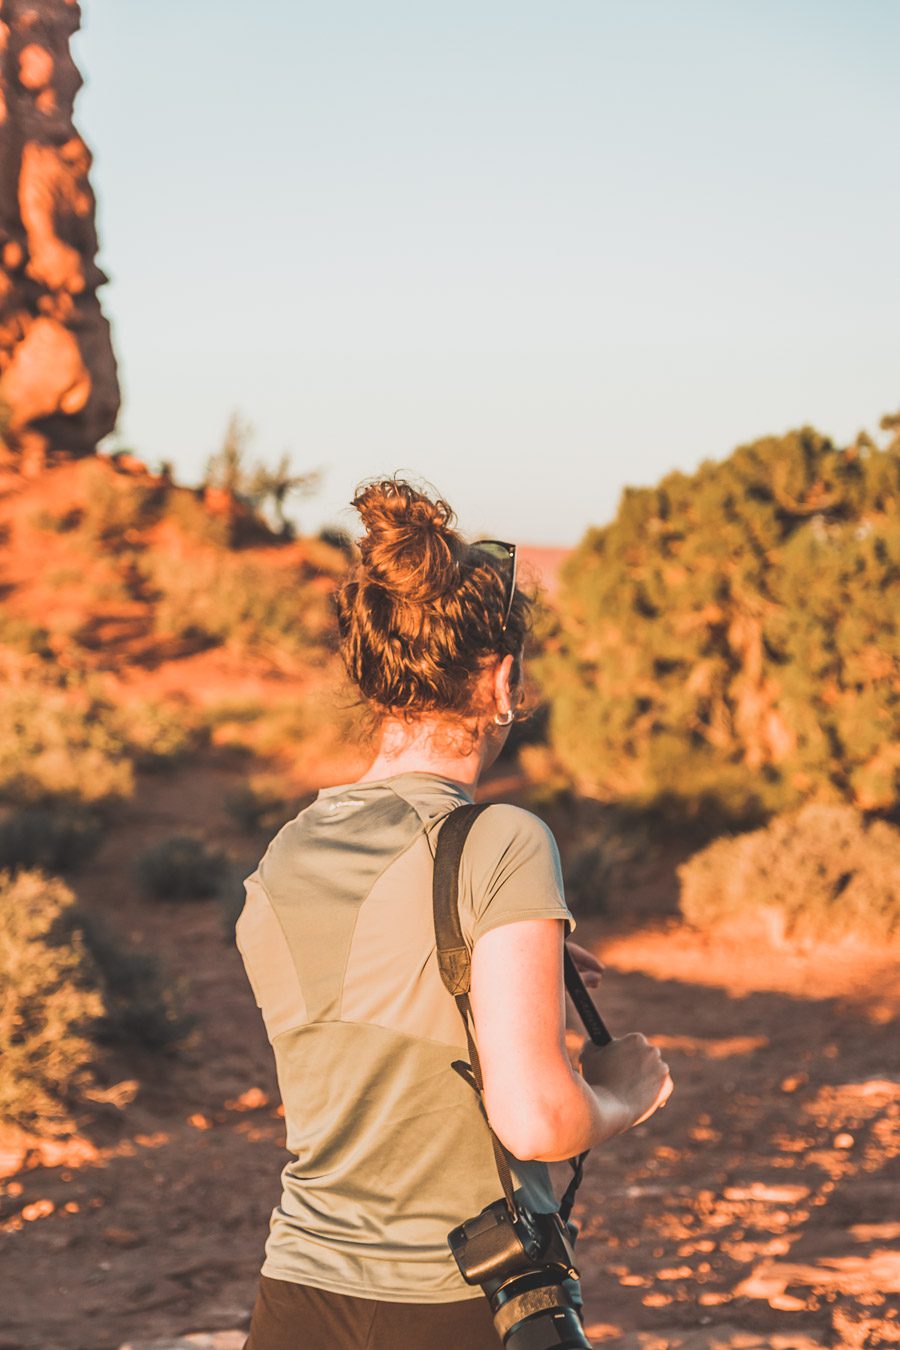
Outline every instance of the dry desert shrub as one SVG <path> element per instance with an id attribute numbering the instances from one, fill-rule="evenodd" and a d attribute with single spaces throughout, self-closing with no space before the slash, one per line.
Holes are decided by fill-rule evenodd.
<path id="1" fill-rule="evenodd" d="M 141 699 L 132 701 L 118 710 L 118 719 L 130 753 L 137 768 L 147 770 L 168 768 L 183 762 L 209 742 L 209 729 L 201 712 L 185 699 L 161 701 Z"/>
<path id="2" fill-rule="evenodd" d="M 220 851 L 211 850 L 201 838 L 187 834 L 169 836 L 142 853 L 135 864 L 136 878 L 141 889 L 148 898 L 159 900 L 191 900 L 208 898 L 216 894 L 227 874 L 229 865 L 227 856 Z"/>
<path id="3" fill-rule="evenodd" d="M 270 699 L 264 703 L 258 700 L 224 700 L 207 708 L 206 714 L 212 740 L 217 745 L 250 750 L 263 758 L 293 756 L 301 749 L 310 762 L 317 762 L 365 742 L 372 736 L 365 710 L 347 688 L 343 671 L 335 670 L 333 680 L 319 688 L 312 687 L 300 694 Z"/>
<path id="4" fill-rule="evenodd" d="M 65 534 L 77 529 L 82 517 L 81 508 L 73 507 L 60 512 L 55 512 L 44 508 L 40 508 L 31 513 L 28 519 L 29 524 L 36 529 L 52 533 Z"/>
<path id="5" fill-rule="evenodd" d="M 900 829 L 880 819 L 869 820 L 852 806 L 809 803 L 800 810 L 774 818 L 766 827 L 747 833 L 719 838 L 678 868 L 681 885 L 680 907 L 687 921 L 699 928 L 748 923 L 761 925 L 776 936 L 794 939 L 831 940 L 852 935 L 875 941 L 887 940 L 900 932 Z"/>
<path id="6" fill-rule="evenodd" d="M 35 656 L 45 660 L 51 658 L 53 654 L 49 640 L 50 636 L 48 629 L 42 626 L 34 624 L 21 616 L 10 614 L 7 610 L 0 608 L 0 645 L 9 648 L 26 656 Z"/>
<path id="7" fill-rule="evenodd" d="M 85 1090 L 91 1088 L 106 1045 L 117 1041 L 159 1049 L 179 1043 L 193 1023 L 180 1012 L 178 997 L 155 960 L 146 954 L 125 951 L 101 924 L 79 911 L 74 894 L 64 881 L 35 868 L 18 872 L 0 871 L 0 1119 L 47 1135 L 70 1132 Z"/>
<path id="8" fill-rule="evenodd" d="M 94 1030 L 98 1045 L 125 1044 L 156 1050 L 170 1049 L 180 1044 L 196 1024 L 196 1016 L 185 1012 L 182 1005 L 184 989 L 181 983 L 174 983 L 164 966 L 150 953 L 122 947 L 102 917 L 81 912 L 80 922 L 89 951 L 101 975 L 105 1009 L 103 1018 Z"/>
<path id="9" fill-rule="evenodd" d="M 36 871 L 0 872 L 0 1057 L 4 1066 L 0 1081 L 0 1118 L 31 1128 L 38 1123 L 46 1132 L 61 1132 L 71 1125 L 71 1111 L 80 1090 L 90 1081 L 90 1064 L 95 1054 L 90 1030 L 105 1014 L 99 973 L 76 921 L 75 897 L 65 882 Z"/>
<path id="10" fill-rule="evenodd" d="M 232 524 L 227 516 L 210 512 L 204 503 L 200 491 L 185 487 L 175 487 L 170 492 L 167 499 L 165 511 L 166 518 L 173 521 L 185 535 L 203 544 L 227 551 L 231 544 Z"/>
<path id="11" fill-rule="evenodd" d="M 258 831 L 278 813 L 283 813 L 285 806 L 283 797 L 275 792 L 261 790 L 248 783 L 229 790 L 224 797 L 224 805 L 229 814 L 241 830 L 246 833 L 253 833 Z"/>
<path id="12" fill-rule="evenodd" d="M 102 824 L 97 817 L 77 804 L 63 802 L 56 805 L 33 806 L 11 811 L 0 820 L 0 867 L 14 872 L 24 868 L 38 868 L 56 874 L 75 868 L 98 848 L 102 835 Z"/>
<path id="13" fill-rule="evenodd" d="M 64 675 L 54 679 L 37 677 L 5 685 L 0 692 L 0 796 L 16 802 L 36 804 L 56 797 L 87 802 L 101 802 L 132 795 L 134 781 L 133 766 L 119 711 L 88 687 L 68 687 Z"/>
<path id="14" fill-rule="evenodd" d="M 154 481 L 140 481 L 116 474 L 105 460 L 99 458 L 86 467 L 85 502 L 75 527 L 76 534 L 87 550 L 93 552 L 99 549 L 109 552 L 131 547 L 145 530 L 159 518 L 165 506 L 166 489 Z"/>
<path id="15" fill-rule="evenodd" d="M 307 566 L 273 568 L 263 563 L 217 551 L 198 551 L 187 567 L 182 559 L 160 553 L 147 559 L 148 577 L 158 594 L 155 612 L 156 630 L 170 634 L 192 636 L 201 635 L 244 652 L 311 665 L 320 665 L 328 656 L 334 622 L 329 602 L 332 585 L 327 577 L 311 577 Z"/>
<path id="16" fill-rule="evenodd" d="M 202 715 L 187 704 L 143 699 L 119 705 L 107 697 L 97 679 L 88 672 L 55 666 L 32 657 L 29 664 L 5 660 L 0 668 L 0 800 L 31 805 L 64 800 L 101 804 L 132 796 L 135 768 L 161 768 L 178 762 L 208 742 L 210 732 Z"/>

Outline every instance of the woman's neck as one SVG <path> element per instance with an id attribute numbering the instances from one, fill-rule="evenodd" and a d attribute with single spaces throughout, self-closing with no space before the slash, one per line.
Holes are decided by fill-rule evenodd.
<path id="1" fill-rule="evenodd" d="M 446 719 L 421 719 L 411 724 L 397 719 L 387 719 L 382 726 L 379 746 L 375 759 L 358 781 L 374 781 L 408 772 L 427 772 L 446 778 L 473 791 L 485 767 L 494 760 L 497 751 L 491 744 L 490 734 L 477 736 L 465 730 L 448 727 Z"/>

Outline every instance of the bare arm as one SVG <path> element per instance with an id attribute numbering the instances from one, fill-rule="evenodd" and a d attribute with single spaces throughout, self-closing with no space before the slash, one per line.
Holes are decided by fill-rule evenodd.
<path id="1" fill-rule="evenodd" d="M 562 954 L 564 922 L 558 919 L 528 919 L 498 927 L 482 935 L 473 948 L 471 1002 L 484 1081 L 486 1112 L 497 1135 L 515 1157 L 551 1161 L 571 1157 L 623 1131 L 652 1113 L 662 1098 L 669 1075 L 657 1052 L 640 1034 L 626 1036 L 600 1051 L 590 1046 L 589 1083 L 572 1066 L 565 1047 L 566 1009 Z"/>

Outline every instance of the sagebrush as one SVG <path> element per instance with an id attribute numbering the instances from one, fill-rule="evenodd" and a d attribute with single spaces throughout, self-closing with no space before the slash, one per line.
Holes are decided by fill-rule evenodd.
<path id="1" fill-rule="evenodd" d="M 0 798 L 18 804 L 34 805 L 62 800 L 101 805 L 133 796 L 136 769 L 164 767 L 178 762 L 209 741 L 209 730 L 203 715 L 188 704 L 140 699 L 122 705 L 111 700 L 94 674 L 41 662 L 0 684 Z"/>
<path id="2" fill-rule="evenodd" d="M 122 1041 L 155 1048 L 177 1043 L 192 1025 L 178 1007 L 177 997 L 153 957 L 125 951 L 109 932 L 79 910 L 74 893 L 64 881 L 39 870 L 1 871 L 0 876 L 0 1119 L 46 1135 L 67 1133 L 73 1128 L 87 1089 L 94 1084 L 108 1043 Z"/>
<path id="3" fill-rule="evenodd" d="M 216 895 L 229 870 L 228 856 L 221 851 L 212 849 L 198 836 L 186 834 L 168 836 L 143 852 L 135 864 L 136 879 L 141 889 L 148 898 L 162 900 L 190 900 L 207 898 Z"/>
<path id="4" fill-rule="evenodd" d="M 34 806 L 11 811 L 0 819 L 0 867 L 13 872 L 23 868 L 39 868 L 51 873 L 61 873 L 76 867 L 93 853 L 101 841 L 104 826 L 97 816 L 76 805 L 64 803 L 54 806 Z"/>
<path id="5" fill-rule="evenodd" d="M 49 1134 L 65 1131 L 71 1125 L 71 1114 L 80 1092 L 91 1080 L 90 1066 L 96 1052 L 91 1033 L 105 1013 L 99 974 L 77 923 L 74 894 L 64 882 L 36 870 L 13 873 L 0 870 L 0 1057 L 4 1066 L 0 1079 L 0 1118 L 28 1127 L 38 1125 Z"/>
<path id="6" fill-rule="evenodd" d="M 329 658 L 334 622 L 330 601 L 333 585 L 328 576 L 318 576 L 306 562 L 278 569 L 259 561 L 210 549 L 195 556 L 189 569 L 177 558 L 158 552 L 144 561 L 147 578 L 158 593 L 153 619 L 159 633 L 205 637 L 211 642 L 224 644 L 239 652 L 266 656 L 274 661 L 306 665 L 321 665 Z"/>
<path id="7" fill-rule="evenodd" d="M 0 796 L 14 802 L 35 804 L 57 798 L 97 803 L 130 796 L 135 783 L 127 726 L 121 712 L 88 682 L 79 682 L 64 671 L 37 671 L 14 683 L 6 683 L 0 690 Z"/>
<path id="8" fill-rule="evenodd" d="M 810 803 L 798 810 L 775 818 L 764 828 L 716 840 L 677 869 L 681 886 L 680 906 L 685 919 L 702 930 L 727 924 L 762 926 L 771 934 L 794 939 L 837 939 L 851 934 L 879 942 L 900 935 L 900 829 L 882 819 L 869 819 L 851 806 Z"/>

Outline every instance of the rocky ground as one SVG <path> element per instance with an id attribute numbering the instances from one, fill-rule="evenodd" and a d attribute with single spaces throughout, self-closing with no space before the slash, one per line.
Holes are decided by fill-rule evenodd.
<path id="1" fill-rule="evenodd" d="M 582 919 L 577 936 L 608 965 L 600 1002 L 612 1030 L 642 1029 L 664 1048 L 677 1088 L 667 1111 L 592 1155 L 576 1215 L 589 1331 L 594 1343 L 619 1350 L 811 1349 L 900 1345 L 900 1048 L 896 1025 L 900 988 L 896 956 L 849 949 L 800 953 L 697 937 L 644 902 L 672 872 L 672 859 L 653 851 L 631 869 L 630 892 L 614 919 Z M 284 1128 L 263 1028 L 217 902 L 149 905 L 132 890 L 131 861 L 151 841 L 188 825 L 244 853 L 252 866 L 265 840 L 239 839 L 221 801 L 246 770 L 222 760 L 143 780 L 129 816 L 74 884 L 85 903 L 112 916 L 121 935 L 164 956 L 201 1021 L 182 1055 L 162 1062 L 142 1056 L 118 1063 L 90 1135 L 60 1147 L 6 1138 L 0 1198 L 0 1250 L 4 1274 L 0 1350 L 239 1350 L 251 1307 L 269 1210 L 277 1198 Z"/>

